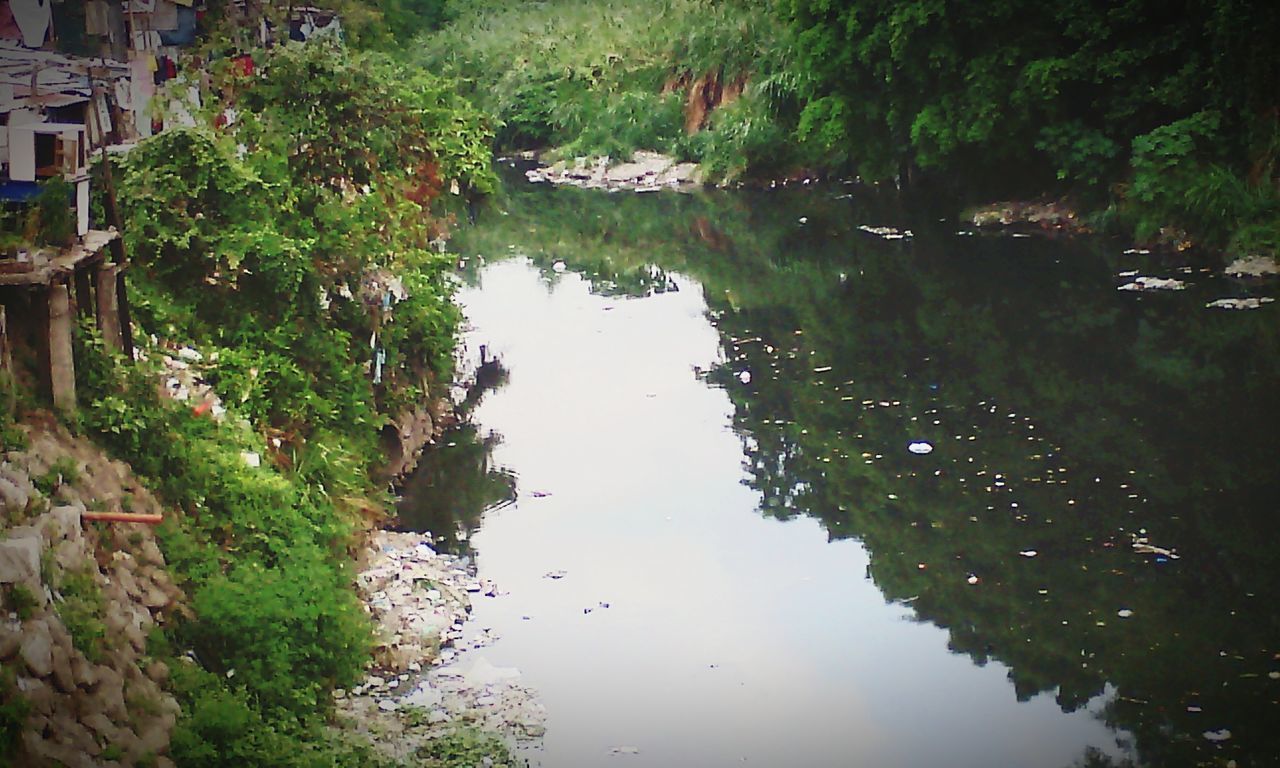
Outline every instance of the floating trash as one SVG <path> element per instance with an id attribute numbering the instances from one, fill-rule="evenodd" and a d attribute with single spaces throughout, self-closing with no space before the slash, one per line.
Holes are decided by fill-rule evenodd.
<path id="1" fill-rule="evenodd" d="M 544 574 L 544 578 L 555 580 L 563 579 L 567 574 L 567 572 L 563 570 L 554 570 L 548 572 Z"/>
<path id="2" fill-rule="evenodd" d="M 807 224 L 809 219 L 805 216 L 801 216 L 800 218 L 799 216 L 798 222 L 803 225 L 803 224 Z"/>
<path id="3" fill-rule="evenodd" d="M 751 373 L 744 370 L 738 374 L 738 378 L 742 384 L 749 384 L 751 381 Z"/>
<path id="4" fill-rule="evenodd" d="M 1121 618 L 1128 618 L 1132 616 L 1134 612 L 1128 608 L 1117 611 L 1117 616 Z"/>
<path id="5" fill-rule="evenodd" d="M 1183 290 L 1187 286 L 1184 282 L 1176 279 L 1145 276 L 1139 276 L 1132 282 L 1119 286 L 1117 290 L 1126 291 L 1173 290 Z"/>
<path id="6" fill-rule="evenodd" d="M 1231 732 L 1227 729 L 1223 728 L 1223 729 L 1205 731 L 1202 735 L 1206 739 L 1213 742 L 1222 742 L 1230 739 L 1232 736 Z"/>
<path id="7" fill-rule="evenodd" d="M 1032 549 L 1027 550 L 1023 550 L 1018 553 L 1023 557 L 1028 558 L 1033 558 L 1037 556 L 1038 552 Z"/>
<path id="8" fill-rule="evenodd" d="M 1239 277 L 1262 277 L 1268 275 L 1280 274 L 1280 266 L 1275 259 L 1259 255 L 1236 259 L 1225 270 L 1226 274 Z"/>
<path id="9" fill-rule="evenodd" d="M 980 581 L 979 577 L 971 573 L 966 580 L 969 585 L 977 585 Z"/>
<path id="10" fill-rule="evenodd" d="M 933 451 L 933 447 L 930 443 L 923 441 L 913 441 L 908 446 L 908 450 L 912 453 L 918 455 L 927 455 Z"/>
<path id="11" fill-rule="evenodd" d="M 1264 304 L 1275 302 L 1275 299 L 1271 297 L 1251 297 L 1243 299 L 1231 298 L 1226 298 L 1213 301 L 1206 304 L 1205 308 L 1217 308 L 1233 310 L 1248 310 L 1260 308 Z"/>
<path id="12" fill-rule="evenodd" d="M 610 749 L 610 754 L 617 755 L 636 755 L 640 753 L 639 748 L 634 746 L 617 746 Z"/>
<path id="13" fill-rule="evenodd" d="M 887 240 L 899 240 L 913 237 L 913 232 L 910 230 L 899 230 L 889 227 L 873 227 L 866 225 L 859 225 L 858 230 L 875 235 Z"/>

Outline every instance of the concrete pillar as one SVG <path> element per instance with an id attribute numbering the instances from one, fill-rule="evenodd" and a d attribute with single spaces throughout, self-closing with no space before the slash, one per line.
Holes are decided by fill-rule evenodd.
<path id="1" fill-rule="evenodd" d="M 96 272 L 97 325 L 108 348 L 118 351 L 123 349 L 117 287 L 117 277 L 118 267 L 114 264 L 104 264 Z"/>
<path id="2" fill-rule="evenodd" d="M 75 376 L 72 342 L 72 328 L 74 321 L 67 283 L 54 281 L 49 285 L 48 308 L 48 319 L 49 379 L 52 398 L 55 409 L 72 410 L 76 407 Z"/>

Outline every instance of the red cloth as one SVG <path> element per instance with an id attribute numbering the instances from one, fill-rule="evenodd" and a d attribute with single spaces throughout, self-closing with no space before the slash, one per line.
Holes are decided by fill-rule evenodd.
<path id="1" fill-rule="evenodd" d="M 14 40 L 21 41 L 22 37 L 21 31 L 14 18 L 8 0 L 3 0 L 0 4 L 0 39 Z"/>

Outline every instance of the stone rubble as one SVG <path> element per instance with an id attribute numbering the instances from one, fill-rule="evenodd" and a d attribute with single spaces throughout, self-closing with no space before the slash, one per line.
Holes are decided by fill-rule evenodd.
<path id="1" fill-rule="evenodd" d="M 81 515 L 88 509 L 158 513 L 161 507 L 122 463 L 111 461 L 86 440 L 73 437 L 62 427 L 42 429 L 22 425 L 29 447 L 0 454 L 0 566 L 0 584 L 6 599 L 0 618 L 0 667 L 13 674 L 13 691 L 0 690 L 0 698 L 16 694 L 26 699 L 31 708 L 12 764 L 26 766 L 130 766 L 149 761 L 158 768 L 173 768 L 166 752 L 180 706 L 162 687 L 167 675 L 161 664 L 145 661 L 146 639 L 152 627 L 185 610 L 183 593 L 171 581 L 150 527 L 137 524 L 83 527 Z M 60 593 L 66 573 L 89 573 L 102 596 L 103 643 L 88 655 L 76 643 L 61 616 L 66 595 Z M 62 477 L 48 497 L 37 488 L 36 479 L 45 478 L 58 460 L 75 462 L 77 478 Z M 20 586 L 32 600 L 24 607 L 11 600 Z"/>
<path id="2" fill-rule="evenodd" d="M 703 176 L 697 163 L 678 163 L 673 158 L 654 152 L 639 150 L 634 153 L 630 161 L 616 161 L 607 157 L 592 159 L 580 157 L 570 161 L 559 161 L 553 164 L 526 171 L 526 178 L 533 183 L 547 182 L 560 185 L 569 185 L 589 189 L 601 189 L 616 191 L 652 192 L 664 189 L 688 190 L 703 185 Z"/>
<path id="3" fill-rule="evenodd" d="M 461 725 L 501 734 L 522 744 L 538 739 L 545 733 L 546 712 L 533 691 L 523 685 L 517 669 L 495 667 L 480 651 L 498 638 L 491 629 L 468 626 L 472 595 L 499 595 L 496 585 L 476 577 L 473 564 L 463 558 L 435 552 L 430 534 L 378 531 L 371 535 L 365 561 L 356 578 L 357 589 L 379 632 L 372 670 L 363 682 L 352 689 L 333 692 L 338 719 L 392 759 L 407 759 L 424 743 Z"/>

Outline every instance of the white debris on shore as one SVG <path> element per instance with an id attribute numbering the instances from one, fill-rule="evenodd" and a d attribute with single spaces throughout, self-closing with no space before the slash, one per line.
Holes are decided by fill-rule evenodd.
<path id="1" fill-rule="evenodd" d="M 858 230 L 880 237 L 887 240 L 896 240 L 909 239 L 914 236 L 912 230 L 900 230 L 890 227 L 876 227 L 868 225 L 859 225 Z"/>
<path id="2" fill-rule="evenodd" d="M 1118 287 L 1118 290 L 1125 291 L 1179 290 L 1183 290 L 1187 287 L 1184 282 L 1176 279 L 1145 276 L 1138 276 L 1132 281 Z"/>
<path id="3" fill-rule="evenodd" d="M 634 153 L 630 161 L 619 162 L 606 157 L 592 159 L 581 157 L 571 161 L 560 161 L 550 165 L 526 171 L 526 178 L 533 183 L 547 182 L 591 189 L 622 190 L 641 192 L 651 192 L 663 189 L 688 189 L 702 185 L 703 179 L 697 163 L 678 163 L 672 158 L 659 153 L 640 150 Z"/>
<path id="4" fill-rule="evenodd" d="M 1280 274 L 1280 266 L 1274 258 L 1258 255 L 1235 259 L 1225 270 L 1226 274 L 1239 277 L 1261 277 Z"/>
<path id="5" fill-rule="evenodd" d="M 533 691 L 522 685 L 519 669 L 494 667 L 479 651 L 498 639 L 490 629 L 468 626 L 471 595 L 497 596 L 496 586 L 476 578 L 473 565 L 466 559 L 433 551 L 431 534 L 378 531 L 370 538 L 367 562 L 356 577 L 357 590 L 375 623 L 379 639 L 374 654 L 374 667 L 363 683 L 348 691 L 334 691 L 339 721 L 369 739 L 376 748 L 394 759 L 405 759 L 426 742 L 463 725 L 503 735 L 522 743 L 544 735 L 546 713 Z"/>
<path id="6" fill-rule="evenodd" d="M 1269 297 L 1250 297 L 1248 298 L 1226 298 L 1213 301 L 1206 304 L 1206 308 L 1217 308 L 1233 310 L 1247 310 L 1260 308 L 1263 304 L 1272 303 L 1276 299 Z"/>

